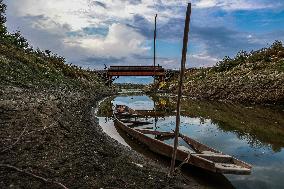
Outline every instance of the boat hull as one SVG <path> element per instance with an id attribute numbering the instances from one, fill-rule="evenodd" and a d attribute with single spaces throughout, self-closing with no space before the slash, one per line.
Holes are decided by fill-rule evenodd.
<path id="1" fill-rule="evenodd" d="M 201 168 L 212 172 L 226 174 L 250 174 L 251 170 L 251 166 L 241 161 L 224 154 L 218 151 L 196 141 L 188 137 L 181 135 L 182 138 L 190 145 L 201 152 L 202 151 L 209 151 L 215 153 L 215 155 L 210 154 L 194 153 L 189 153 L 179 149 L 177 149 L 176 159 L 179 161 Z M 158 154 L 171 158 L 173 150 L 173 147 L 159 140 L 150 137 L 145 134 L 154 133 L 156 131 L 147 131 L 144 133 L 138 129 L 136 130 L 127 126 L 124 122 L 120 121 L 114 113 L 115 125 L 132 137 L 146 146 L 152 151 Z M 229 160 L 232 163 L 228 164 Z M 233 164 L 237 166 L 233 167 Z M 244 168 L 240 169 L 240 166 Z"/>

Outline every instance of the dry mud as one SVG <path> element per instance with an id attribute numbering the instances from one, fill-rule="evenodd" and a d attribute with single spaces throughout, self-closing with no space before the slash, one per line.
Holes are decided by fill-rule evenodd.
<path id="1" fill-rule="evenodd" d="M 67 90 L 40 90 L 1 86 L 0 93 L 0 188 L 64 188 L 58 184 L 60 183 L 69 188 L 201 188 L 194 179 L 187 178 L 186 183 L 181 177 L 177 176 L 171 180 L 167 176 L 167 170 L 156 164 L 152 161 L 123 146 L 105 134 L 98 125 L 93 114 L 92 109 L 100 99 L 106 95 L 92 95 L 81 92 L 71 92 Z M 47 179 L 46 182 L 26 173 L 31 173 L 42 178 Z M 17 170 L 7 166 L 14 166 Z"/>

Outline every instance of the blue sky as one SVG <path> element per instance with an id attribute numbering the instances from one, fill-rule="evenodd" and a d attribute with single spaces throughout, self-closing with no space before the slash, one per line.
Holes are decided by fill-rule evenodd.
<path id="1" fill-rule="evenodd" d="M 158 14 L 157 62 L 164 67 L 178 69 L 180 64 L 185 11 L 188 1 L 184 0 L 67 0 L 3 0 L 8 5 L 7 16 L 8 20 L 7 25 L 10 31 L 20 30 L 25 37 L 29 40 L 31 45 L 43 49 L 49 49 L 56 53 L 66 57 L 68 62 L 87 68 L 102 68 L 106 65 L 152 65 L 154 14 Z M 284 0 L 193 0 L 191 26 L 187 67 L 201 67 L 212 66 L 226 55 L 232 56 L 242 49 L 248 51 L 265 47 L 277 40 L 284 40 Z"/>

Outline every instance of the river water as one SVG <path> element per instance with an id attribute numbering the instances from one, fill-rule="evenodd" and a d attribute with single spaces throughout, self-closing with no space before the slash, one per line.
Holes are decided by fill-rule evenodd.
<path id="1" fill-rule="evenodd" d="M 183 98 L 181 112 L 182 112 L 180 132 L 197 140 L 207 145 L 253 165 L 252 175 L 226 175 L 221 181 L 208 183 L 208 177 L 197 169 L 198 174 L 189 174 L 196 178 L 205 188 L 221 188 L 260 189 L 273 189 L 284 188 L 284 109 L 280 107 L 249 105 L 240 105 L 218 102 L 199 101 L 185 98 Z M 111 106 L 118 104 L 124 104 L 136 110 L 155 110 L 162 114 L 155 118 L 148 117 L 147 119 L 151 124 L 139 127 L 161 131 L 172 131 L 175 127 L 175 114 L 176 98 L 165 96 L 149 96 L 141 94 L 137 95 L 122 95 L 116 97 L 107 99 L 101 103 L 98 113 L 99 122 L 105 132 L 121 143 L 134 149 L 141 153 L 154 159 L 159 157 L 153 156 L 144 149 L 142 149 L 133 141 L 129 140 L 125 134 L 118 131 L 113 124 Z M 172 144 L 174 139 L 170 139 L 165 142 Z M 183 141 L 180 141 L 179 145 L 185 145 Z M 166 164 L 170 161 L 159 161 Z M 187 171 L 192 172 L 197 170 Z"/>

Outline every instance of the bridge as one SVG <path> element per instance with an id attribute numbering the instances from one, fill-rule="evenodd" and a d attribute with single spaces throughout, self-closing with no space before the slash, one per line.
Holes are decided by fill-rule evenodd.
<path id="1" fill-rule="evenodd" d="M 178 73 L 178 71 L 172 70 L 167 70 L 165 69 L 161 66 L 110 66 L 110 67 L 104 70 L 98 71 L 100 76 L 108 83 L 112 83 L 115 79 L 121 76 L 151 76 L 153 77 L 160 82 L 168 79 L 177 73 Z"/>
<path id="2" fill-rule="evenodd" d="M 165 77 L 165 69 L 160 66 L 110 66 L 110 67 L 107 72 L 107 73 L 109 77 L 118 76 L 156 76 L 162 79 L 166 78 Z"/>

